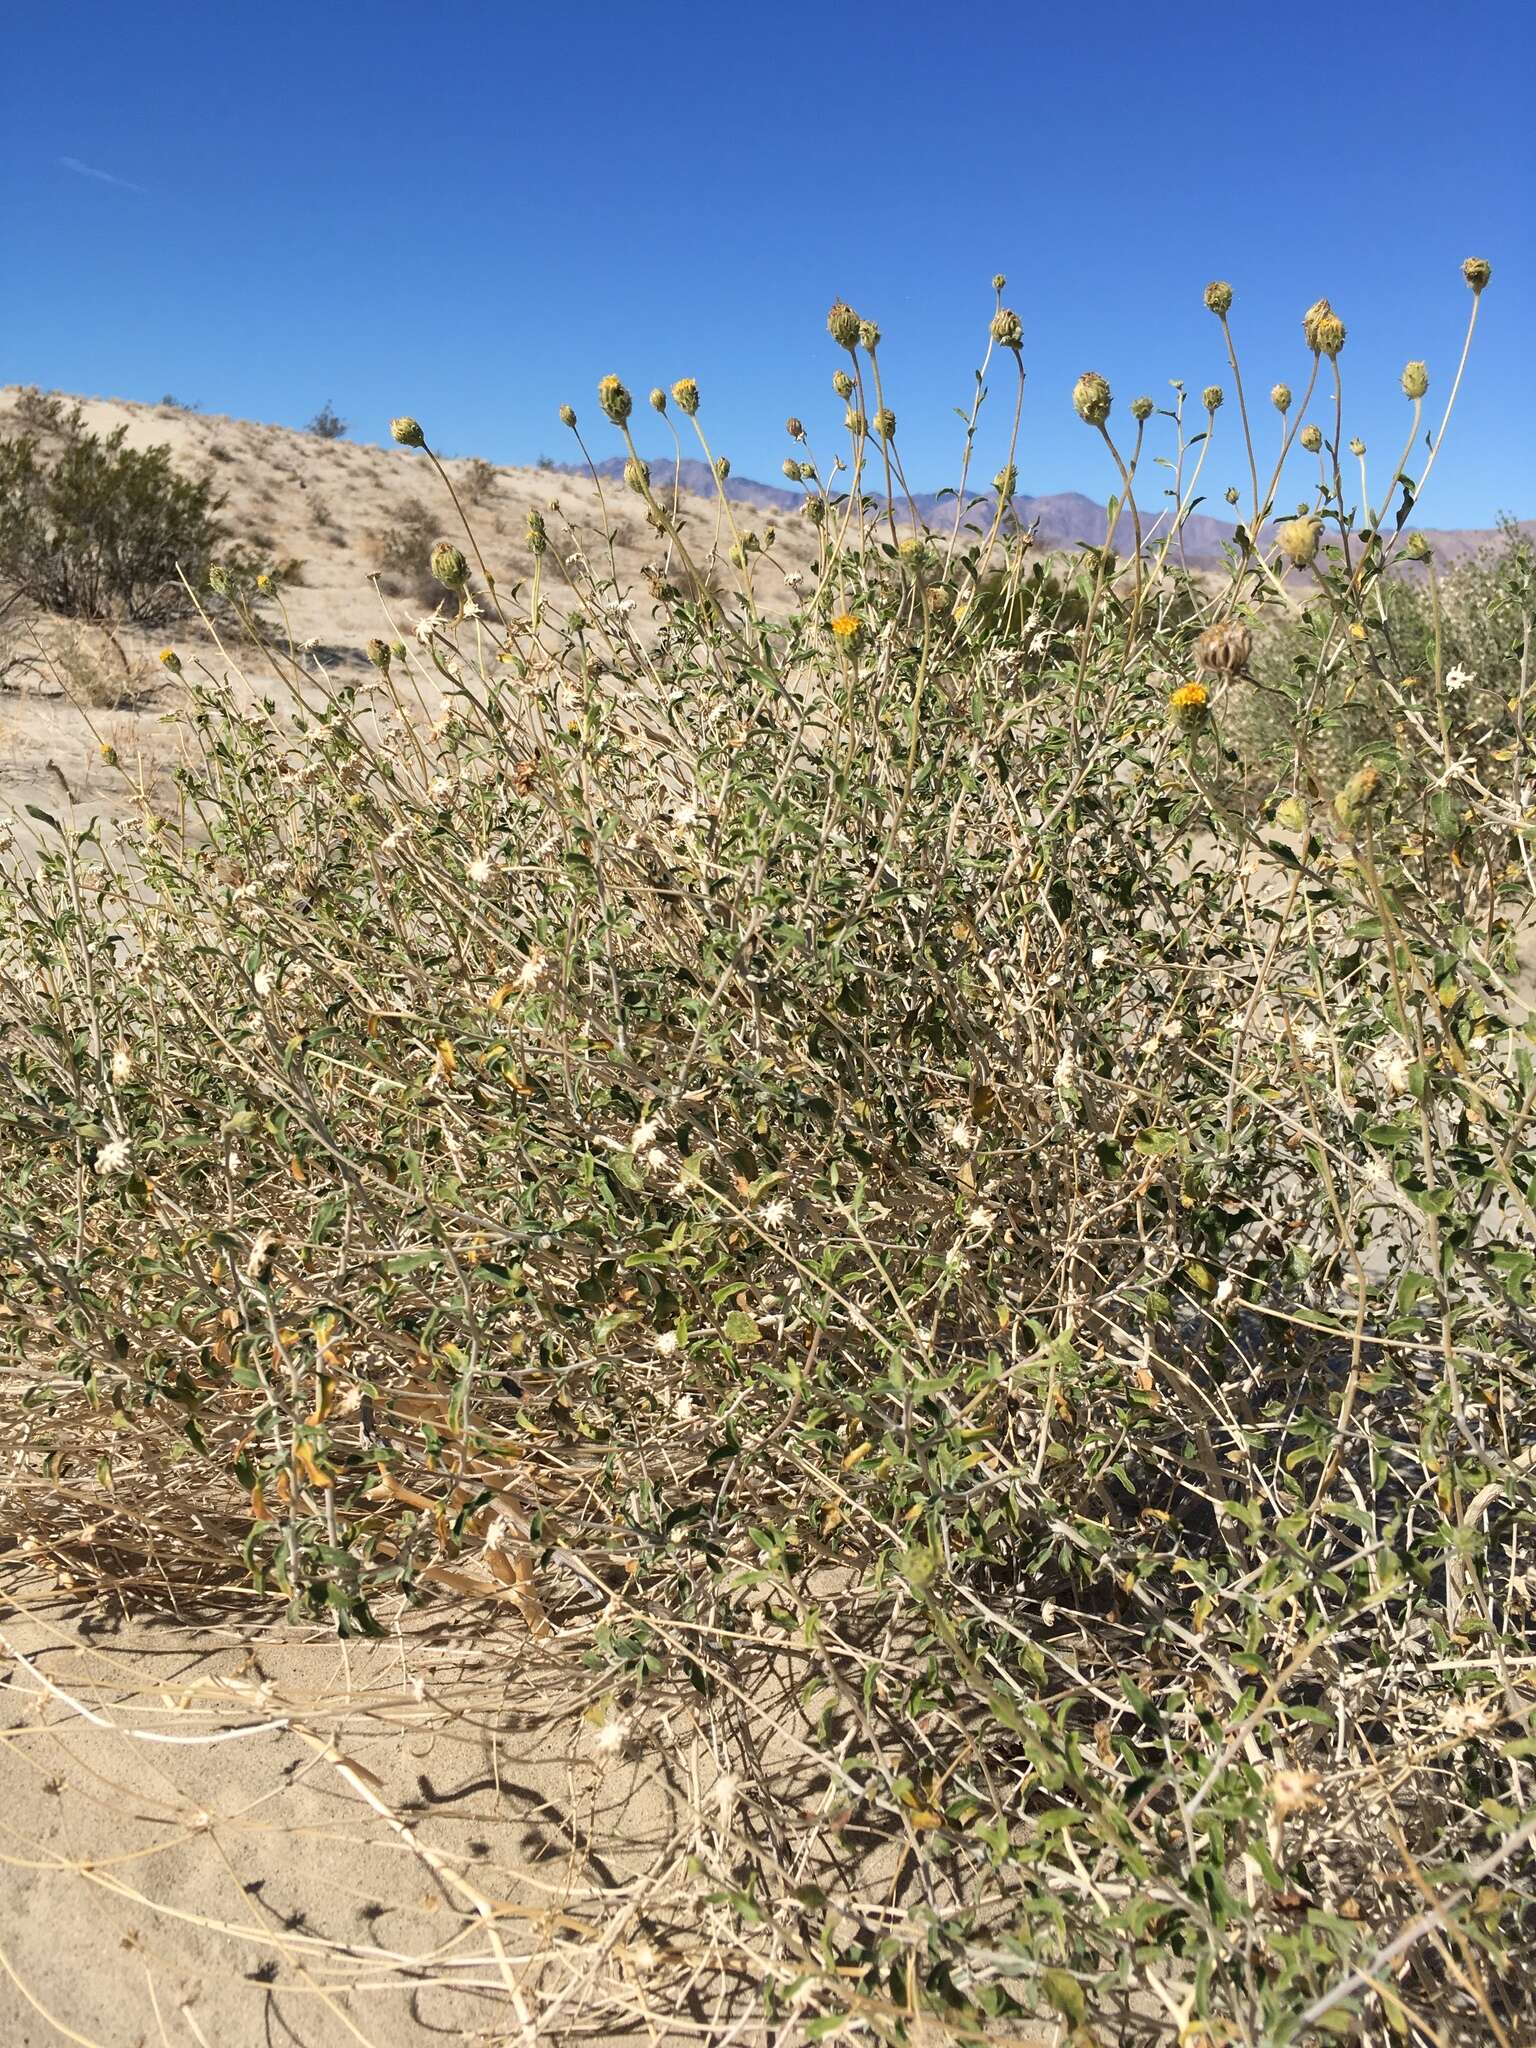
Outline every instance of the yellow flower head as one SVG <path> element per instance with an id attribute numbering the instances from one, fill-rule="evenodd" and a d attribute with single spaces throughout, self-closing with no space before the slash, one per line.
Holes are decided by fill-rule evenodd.
<path id="1" fill-rule="evenodd" d="M 1170 713 L 1176 725 L 1183 731 L 1190 732 L 1197 730 L 1205 724 L 1209 714 L 1209 693 L 1205 685 L 1198 681 L 1190 681 L 1175 689 L 1168 700 Z"/>
<path id="2" fill-rule="evenodd" d="M 1360 621 L 1352 622 L 1349 628 L 1349 636 L 1353 641 L 1362 642 L 1368 638 L 1366 627 Z"/>
<path id="3" fill-rule="evenodd" d="M 174 650 L 168 648 L 161 651 L 158 657 L 160 663 L 173 673 L 179 673 L 181 669 L 180 658 Z"/>
<path id="4" fill-rule="evenodd" d="M 838 638 L 846 642 L 854 641 L 863 631 L 863 621 L 849 612 L 835 616 L 830 622 L 831 630 Z"/>

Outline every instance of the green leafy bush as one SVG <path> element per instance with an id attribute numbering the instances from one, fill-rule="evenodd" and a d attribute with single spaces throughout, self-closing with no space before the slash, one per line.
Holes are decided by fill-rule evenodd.
<path id="1" fill-rule="evenodd" d="M 193 608 L 181 578 L 197 587 L 220 534 L 212 482 L 179 476 L 168 447 L 128 449 L 123 426 L 101 437 L 84 429 L 78 409 L 56 420 L 57 434 L 41 438 L 34 431 L 0 442 L 0 592 L 10 588 L 48 611 L 86 620 L 153 625 L 182 616 Z"/>
<path id="2" fill-rule="evenodd" d="M 181 816 L 59 836 L 36 870 L 4 873 L 0 1390 L 22 1463 L 1 1502 L 12 1529 L 67 1573 L 166 1598 L 251 1589 L 349 1630 L 374 1630 L 400 1597 L 512 1602 L 530 1658 L 580 1673 L 617 1744 L 643 1726 L 720 1774 L 682 1818 L 650 1925 L 672 1959 L 709 1953 L 711 2012 L 756 1995 L 785 2034 L 978 2042 L 1056 2016 L 1086 2042 L 1484 2041 L 1489 2014 L 1512 2040 L 1532 1999 L 1531 1544 L 1536 1497 L 1536 1039 L 1529 1008 L 1531 765 L 1521 748 L 1484 747 L 1442 659 L 1405 696 L 1391 561 L 1325 478 L 1316 500 L 1327 537 L 1296 580 L 1271 549 L 1239 546 L 1220 588 L 1181 575 L 1162 534 L 1128 563 L 1100 549 L 1042 571 L 1015 536 L 903 531 L 896 498 L 861 508 L 870 446 L 855 418 L 846 475 L 811 471 L 814 568 L 787 584 L 773 537 L 734 525 L 709 557 L 634 472 L 656 554 L 645 604 L 572 551 L 569 600 L 544 588 L 542 524 L 529 587 L 371 653 L 371 682 L 326 690 L 248 627 L 294 699 L 199 684 Z M 1294 726 L 1345 671 L 1403 715 L 1326 773 L 1277 750 L 1267 781 L 1223 735 L 1259 684 L 1249 660 L 1282 615 L 1292 654 L 1267 676 Z M 1478 686 L 1529 709 L 1530 579 L 1506 564 Z M 1134 492 L 1140 435 L 1115 458 L 1108 533 Z M 627 451 L 627 393 L 601 390 Z"/>

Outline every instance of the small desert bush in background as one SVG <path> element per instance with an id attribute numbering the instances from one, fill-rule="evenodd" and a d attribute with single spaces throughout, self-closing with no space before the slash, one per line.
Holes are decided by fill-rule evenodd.
<path id="1" fill-rule="evenodd" d="M 21 436 L 0 440 L 0 593 L 10 588 L 46 611 L 82 619 L 156 626 L 191 610 L 185 583 L 198 583 L 219 538 L 218 505 L 211 482 L 184 477 L 175 470 L 169 448 L 129 449 L 124 427 L 102 436 L 86 431 L 79 408 L 67 411 L 57 401 L 41 400 L 29 410 L 33 425 Z"/>
<path id="2" fill-rule="evenodd" d="M 443 595 L 442 587 L 434 583 L 429 566 L 431 550 L 442 525 L 440 515 L 434 515 L 419 499 L 411 498 L 401 502 L 394 525 L 369 539 L 370 567 L 377 576 L 381 593 L 387 597 L 409 598 L 430 610 Z"/>
<path id="3" fill-rule="evenodd" d="M 75 1580 L 204 1598 L 237 1584 L 364 1632 L 401 1596 L 509 1601 L 549 1670 L 580 1669 L 613 1753 L 699 1731 L 720 1775 L 681 1822 L 667 1900 L 647 1919 L 649 2009 L 756 1998 L 785 2038 L 984 2041 L 1053 2014 L 1076 2042 L 1513 2041 L 1532 1997 L 1535 1061 L 1519 950 L 1530 907 L 1529 575 L 1493 563 L 1501 619 L 1456 689 L 1443 633 L 1409 679 L 1389 508 L 1354 510 L 1325 466 L 1304 529 L 1268 536 L 1285 457 L 1254 496 L 1219 585 L 1183 576 L 1172 548 L 1202 461 L 1176 412 L 1167 430 L 1179 495 L 1156 516 L 1135 499 L 1150 400 L 1120 439 L 1102 378 L 1075 388 L 1143 546 L 1041 565 L 1008 527 L 1012 450 L 979 533 L 911 530 L 876 388 L 878 334 L 840 305 L 829 320 L 850 418 L 841 471 L 795 445 L 817 566 L 784 573 L 773 535 L 721 500 L 719 555 L 650 487 L 616 377 L 600 388 L 653 554 L 638 593 L 530 515 L 531 580 L 466 596 L 479 545 L 433 546 L 443 515 L 410 519 L 390 560 L 402 581 L 430 555 L 446 616 L 369 647 L 369 684 L 326 682 L 233 590 L 268 692 L 191 686 L 182 813 L 60 835 L 36 867 L 4 870 L 0 1363 L 14 1464 L 6 1525 Z M 1383 709 L 1364 752 L 1323 765 L 1307 738 L 1319 695 L 1352 689 Z M 1342 325 L 1313 307 L 1302 366 L 1339 380 Z M 1225 737 L 1260 690 L 1283 704 L 1261 757 Z M 1016 320 L 999 303 L 987 366 L 1023 378 Z M 1484 744 L 1482 697 L 1507 704 L 1514 744 Z"/>

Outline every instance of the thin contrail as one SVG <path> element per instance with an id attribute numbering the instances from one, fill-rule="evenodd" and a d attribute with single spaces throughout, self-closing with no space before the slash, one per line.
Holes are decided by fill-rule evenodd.
<path id="1" fill-rule="evenodd" d="M 74 157 L 65 155 L 58 159 L 59 165 L 75 174 L 139 194 L 145 194 L 145 188 L 134 182 L 88 164 Z"/>

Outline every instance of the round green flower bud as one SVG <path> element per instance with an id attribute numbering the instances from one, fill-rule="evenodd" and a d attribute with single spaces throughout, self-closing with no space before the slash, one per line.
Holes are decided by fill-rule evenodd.
<path id="1" fill-rule="evenodd" d="M 797 441 L 803 441 L 805 437 L 805 430 L 803 424 L 797 416 L 790 416 L 785 423 L 786 431 L 790 438 Z"/>
<path id="2" fill-rule="evenodd" d="M 999 471 L 993 479 L 994 488 L 1003 500 L 1011 500 L 1017 489 L 1017 470 L 1015 465 L 1009 464 Z"/>
<path id="3" fill-rule="evenodd" d="M 623 478 L 626 485 L 638 494 L 644 494 L 649 488 L 650 474 L 648 464 L 637 457 L 630 457 L 624 463 Z"/>
<path id="4" fill-rule="evenodd" d="M 699 388 L 695 380 L 687 378 L 677 380 L 672 388 L 672 395 L 682 412 L 689 417 L 695 416 L 699 410 L 700 400 Z"/>
<path id="5" fill-rule="evenodd" d="M 1143 423 L 1152 416 L 1155 409 L 1154 401 L 1150 396 L 1140 395 L 1131 402 L 1130 410 L 1133 417 L 1138 423 Z"/>
<path id="6" fill-rule="evenodd" d="M 1421 399 L 1427 394 L 1429 379 L 1426 363 L 1420 359 L 1406 363 L 1401 375 L 1401 387 L 1406 397 L 1413 401 Z"/>
<path id="7" fill-rule="evenodd" d="M 368 661 L 382 674 L 387 676 L 391 665 L 392 653 L 390 645 L 380 638 L 373 637 L 368 639 L 365 650 Z"/>
<path id="8" fill-rule="evenodd" d="M 1204 293 L 1204 303 L 1211 312 L 1219 317 L 1224 317 L 1231 307 L 1234 295 L 1231 285 L 1224 281 L 1213 281 L 1206 286 Z"/>
<path id="9" fill-rule="evenodd" d="M 1352 437 L 1348 445 L 1350 454 L 1358 458 L 1363 456 L 1366 452 L 1366 445 L 1360 437 Z"/>
<path id="10" fill-rule="evenodd" d="M 1212 385 L 1204 388 L 1202 395 L 1202 402 L 1208 413 L 1213 413 L 1222 406 L 1224 399 L 1224 393 L 1221 386 Z"/>
<path id="11" fill-rule="evenodd" d="M 834 390 L 838 397 L 846 401 L 852 396 L 854 389 L 854 381 L 846 371 L 840 370 L 834 373 L 832 381 Z"/>
<path id="12" fill-rule="evenodd" d="M 837 344 L 851 352 L 858 346 L 861 324 L 858 314 L 845 302 L 838 300 L 832 305 L 827 317 L 828 332 Z"/>
<path id="13" fill-rule="evenodd" d="M 992 281 L 993 290 L 999 294 L 1006 288 L 1007 280 L 1006 275 L 1000 272 L 994 275 Z"/>
<path id="14" fill-rule="evenodd" d="M 622 426 L 630 417 L 632 410 L 632 396 L 616 375 L 608 375 L 601 380 L 598 389 L 600 407 L 613 423 Z"/>
<path id="15" fill-rule="evenodd" d="M 420 449 L 426 446 L 423 429 L 415 419 L 409 416 L 402 416 L 391 420 L 390 426 L 391 437 L 396 443 L 407 447 Z"/>
<path id="16" fill-rule="evenodd" d="M 1308 424 L 1302 428 L 1299 438 L 1303 448 L 1314 453 L 1320 451 L 1322 444 L 1322 434 L 1320 428 L 1313 424 Z"/>
<path id="17" fill-rule="evenodd" d="M 814 496 L 807 499 L 804 506 L 805 516 L 814 524 L 819 526 L 825 523 L 827 512 L 827 502 L 822 496 Z"/>
<path id="18" fill-rule="evenodd" d="M 1407 559 L 1416 562 L 1427 562 L 1432 559 L 1432 547 L 1421 532 L 1415 531 L 1409 537 L 1404 550 Z"/>
<path id="19" fill-rule="evenodd" d="M 845 414 L 845 427 L 850 434 L 859 438 L 868 432 L 868 424 L 864 413 L 856 408 L 849 408 Z"/>
<path id="20" fill-rule="evenodd" d="M 1080 376 L 1074 387 L 1072 397 L 1075 410 L 1085 423 L 1101 427 L 1109 416 L 1112 404 L 1111 389 L 1106 379 L 1097 372 L 1089 371 Z"/>
<path id="21" fill-rule="evenodd" d="M 788 481 L 794 482 L 799 480 L 800 468 L 799 462 L 792 458 L 785 458 L 781 465 L 781 471 Z"/>
<path id="22" fill-rule="evenodd" d="M 1272 405 L 1283 415 L 1287 413 L 1292 403 L 1293 395 L 1290 387 L 1281 381 L 1271 388 L 1270 398 Z"/>
<path id="23" fill-rule="evenodd" d="M 993 317 L 990 324 L 991 337 L 996 345 L 1018 351 L 1022 341 L 1022 323 L 1018 314 L 1011 309 L 1001 308 Z"/>
<path id="24" fill-rule="evenodd" d="M 570 404 L 564 404 L 559 409 L 558 417 L 563 425 L 571 429 L 575 429 L 577 418 L 575 410 Z"/>
<path id="25" fill-rule="evenodd" d="M 1333 810 L 1339 824 L 1348 834 L 1356 831 L 1380 796 L 1382 783 L 1381 773 L 1373 764 L 1367 763 L 1350 778 L 1334 798 Z"/>
<path id="26" fill-rule="evenodd" d="M 407 658 L 407 649 L 405 643 L 399 639 L 390 643 L 390 651 L 395 660 L 403 663 Z"/>
<path id="27" fill-rule="evenodd" d="M 1235 486 L 1228 485 L 1223 494 L 1225 500 L 1229 505 L 1234 506 L 1238 503 L 1239 494 Z"/>
<path id="28" fill-rule="evenodd" d="M 664 414 L 666 410 L 667 398 L 665 390 L 660 387 L 653 387 L 649 394 L 649 403 L 654 411 L 659 414 Z"/>
<path id="29" fill-rule="evenodd" d="M 465 588 L 468 578 L 467 562 L 461 550 L 450 541 L 442 539 L 433 547 L 430 557 L 430 570 L 434 579 L 450 590 L 461 591 Z"/>
<path id="30" fill-rule="evenodd" d="M 713 473 L 719 482 L 724 483 L 728 478 L 731 472 L 731 465 L 728 457 L 721 455 L 714 459 L 713 466 Z"/>
<path id="31" fill-rule="evenodd" d="M 547 530 L 542 513 L 536 508 L 530 508 L 526 516 L 526 535 L 529 548 L 534 557 L 541 557 L 547 548 Z"/>
<path id="32" fill-rule="evenodd" d="M 232 579 L 229 571 L 224 565 L 216 563 L 209 566 L 208 581 L 210 588 L 220 595 L 229 595 L 232 587 Z"/>
<path id="33" fill-rule="evenodd" d="M 1474 294 L 1480 294 L 1487 286 L 1491 279 L 1491 264 L 1485 259 L 1469 257 L 1461 266 L 1463 278 Z"/>
<path id="34" fill-rule="evenodd" d="M 896 416 L 890 408 L 882 408 L 874 416 L 873 423 L 875 434 L 885 441 L 893 438 L 896 432 Z"/>
<path id="35" fill-rule="evenodd" d="M 1276 539 L 1281 552 L 1291 565 L 1300 568 L 1310 567 L 1315 561 L 1322 533 L 1322 521 L 1314 515 L 1302 515 L 1282 523 L 1277 532 Z"/>
<path id="36" fill-rule="evenodd" d="M 871 356 L 877 351 L 881 338 L 881 331 L 876 323 L 862 320 L 859 327 L 859 342 Z"/>

